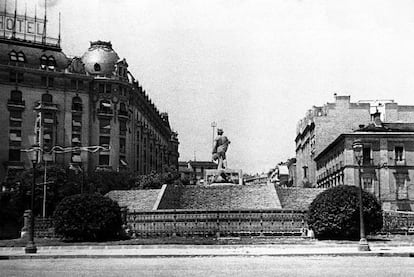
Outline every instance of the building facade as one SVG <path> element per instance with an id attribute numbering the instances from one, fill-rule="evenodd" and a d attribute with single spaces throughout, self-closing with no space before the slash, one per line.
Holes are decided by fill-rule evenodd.
<path id="1" fill-rule="evenodd" d="M 204 181 L 206 170 L 215 169 L 217 169 L 217 164 L 211 161 L 191 161 L 191 160 L 187 162 L 181 161 L 179 163 L 179 170 L 181 174 L 182 177 L 187 178 L 192 185 L 201 184 L 205 184 L 205 179 Z"/>
<path id="2" fill-rule="evenodd" d="M 128 69 L 128 62 L 124 59 L 120 59 L 110 42 L 99 41 L 91 42 L 90 46 L 82 56 L 70 58 L 64 54 L 60 46 L 60 39 L 52 39 L 43 34 L 22 34 L 9 29 L 7 24 L 0 24 L 3 28 L 0 32 L 0 113 L 4 116 L 0 117 L 0 175 L 1 181 L 12 172 L 29 167 L 31 163 L 21 149 L 31 148 L 34 142 L 42 150 L 37 162 L 56 163 L 64 165 L 75 164 L 88 171 L 99 170 L 124 170 L 145 174 L 155 171 L 161 171 L 164 166 L 173 166 L 178 169 L 178 134 L 171 129 L 167 113 L 161 113 Z M 2 22 L 16 20 L 16 15 L 1 13 Z M 25 26 L 31 22 L 36 26 L 41 20 L 24 16 Z M 56 145 L 65 148 L 65 153 L 56 150 Z M 35 142 L 29 140 L 32 134 L 35 134 Z M 102 146 L 88 149 L 84 151 L 87 146 Z M 94 151 L 102 149 L 107 151 Z"/>
<path id="3" fill-rule="evenodd" d="M 316 186 L 316 165 L 314 158 L 333 141 L 341 134 L 351 132 L 358 129 L 361 124 L 366 125 L 373 121 L 376 113 L 379 112 L 382 122 L 414 122 L 414 106 L 407 106 L 399 105 L 392 100 L 365 100 L 352 103 L 349 96 L 339 96 L 334 94 L 335 103 L 328 103 L 320 107 L 315 106 L 307 112 L 306 116 L 298 122 L 295 141 L 296 145 L 296 186 L 303 187 L 312 187 Z"/>
<path id="4" fill-rule="evenodd" d="M 358 164 L 352 146 L 354 141 L 358 140 L 362 142 L 363 146 L 361 166 L 361 184 L 364 189 L 374 194 L 381 203 L 384 210 L 397 210 L 414 211 L 414 123 L 374 123 L 360 129 L 352 133 L 345 133 L 340 135 L 317 156 L 315 158 L 317 168 L 316 175 L 316 181 L 317 187 L 326 188 L 341 185 L 359 185 Z"/>

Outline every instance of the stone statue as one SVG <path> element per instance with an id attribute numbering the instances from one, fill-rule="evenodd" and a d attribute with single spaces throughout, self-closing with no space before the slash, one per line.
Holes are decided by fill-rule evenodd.
<path id="1" fill-rule="evenodd" d="M 218 161 L 218 170 L 222 170 L 226 168 L 227 166 L 226 156 L 226 152 L 230 143 L 230 142 L 227 137 L 223 135 L 223 130 L 221 129 L 217 129 L 217 133 L 218 135 L 215 139 L 212 153 L 212 157 L 213 161 L 219 160 Z"/>

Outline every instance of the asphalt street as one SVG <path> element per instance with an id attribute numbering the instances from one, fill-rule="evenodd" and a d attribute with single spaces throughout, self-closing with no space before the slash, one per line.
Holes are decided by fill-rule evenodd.
<path id="1" fill-rule="evenodd" d="M 396 257 L 325 257 L 318 256 L 302 257 L 265 257 L 206 257 L 184 258 L 136 258 L 132 259 L 126 258 L 120 259 L 116 258 L 88 259 L 46 259 L 24 260 L 0 260 L 0 276 L 17 276 L 21 277 L 32 276 L 86 276 L 90 277 L 101 276 L 207 276 L 316 276 L 373 276 L 377 277 L 384 276 L 414 276 L 414 258 Z"/>

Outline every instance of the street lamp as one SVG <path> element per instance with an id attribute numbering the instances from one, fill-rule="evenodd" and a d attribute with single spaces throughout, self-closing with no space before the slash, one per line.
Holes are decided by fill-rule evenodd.
<path id="1" fill-rule="evenodd" d="M 358 193 L 359 201 L 359 205 L 360 227 L 360 239 L 358 249 L 360 251 L 370 251 L 370 247 L 369 246 L 366 238 L 365 231 L 363 215 L 362 192 L 361 175 L 361 166 L 363 159 L 363 145 L 361 141 L 359 140 L 355 140 L 352 145 L 354 152 L 355 157 L 358 164 L 358 180 L 359 188 Z"/>
<path id="2" fill-rule="evenodd" d="M 211 124 L 212 129 L 213 128 L 212 143 L 212 148 L 214 148 L 214 144 L 215 132 L 215 128 L 217 125 L 217 124 L 214 120 Z"/>
<path id="3" fill-rule="evenodd" d="M 35 188 L 36 176 L 35 174 L 37 161 L 38 159 L 38 150 L 39 150 L 36 144 L 36 135 L 32 135 L 28 137 L 30 138 L 29 139 L 32 143 L 32 148 L 26 150 L 29 159 L 32 163 L 33 169 L 33 177 L 31 189 L 31 202 L 30 207 L 31 211 L 30 218 L 30 225 L 29 240 L 25 248 L 25 253 L 31 254 L 36 253 L 37 253 L 37 248 L 34 242 L 34 227 L 35 229 L 34 222 L 34 200 Z"/>

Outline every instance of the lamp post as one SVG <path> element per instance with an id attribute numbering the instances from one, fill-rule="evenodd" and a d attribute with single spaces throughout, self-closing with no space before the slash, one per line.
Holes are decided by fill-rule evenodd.
<path id="1" fill-rule="evenodd" d="M 217 125 L 217 124 L 214 120 L 211 124 L 212 129 L 213 127 L 212 140 L 212 148 L 214 148 L 214 142 L 215 132 L 215 128 Z"/>
<path id="2" fill-rule="evenodd" d="M 34 219 L 35 215 L 34 214 L 34 200 L 35 188 L 36 178 L 35 174 L 37 161 L 38 157 L 38 147 L 35 145 L 36 135 L 33 135 L 28 138 L 33 142 L 33 147 L 26 150 L 29 158 L 32 163 L 33 169 L 33 177 L 31 189 L 31 202 L 30 207 L 31 211 L 30 218 L 30 225 L 29 240 L 25 248 L 25 253 L 30 254 L 37 253 L 37 248 L 34 242 L 34 227 L 35 229 Z"/>
<path id="3" fill-rule="evenodd" d="M 358 180 L 359 188 L 358 192 L 359 204 L 360 229 L 360 239 L 358 247 L 359 252 L 360 251 L 370 251 L 370 247 L 369 246 L 366 238 L 365 231 L 363 215 L 362 191 L 361 176 L 361 167 L 363 156 L 363 145 L 361 141 L 356 139 L 353 143 L 352 148 L 353 148 L 355 157 L 358 164 Z"/>

